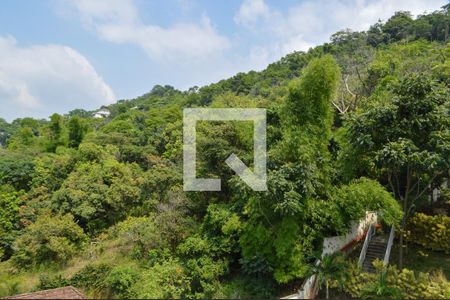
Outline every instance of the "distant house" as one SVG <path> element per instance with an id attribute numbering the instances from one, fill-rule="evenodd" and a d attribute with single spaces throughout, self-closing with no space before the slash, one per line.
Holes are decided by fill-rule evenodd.
<path id="1" fill-rule="evenodd" d="M 111 113 L 108 108 L 101 108 L 101 109 L 94 113 L 94 118 L 104 118 L 108 117 Z"/>
<path id="2" fill-rule="evenodd" d="M 86 299 L 86 296 L 77 289 L 71 286 L 66 287 L 58 288 L 29 293 L 21 294 L 13 296 L 9 296 L 1 299 Z"/>

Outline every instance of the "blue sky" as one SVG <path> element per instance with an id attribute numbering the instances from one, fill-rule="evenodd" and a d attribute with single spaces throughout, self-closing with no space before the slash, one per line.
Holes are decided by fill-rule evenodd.
<path id="1" fill-rule="evenodd" d="M 94 109 L 117 100 L 136 97 L 150 90 L 154 84 L 169 84 L 181 89 L 207 84 L 230 76 L 238 72 L 263 69 L 270 63 L 295 50 L 304 50 L 327 41 L 330 35 L 341 29 L 365 30 L 379 19 L 385 20 L 397 10 L 409 10 L 415 15 L 433 11 L 445 4 L 446 0 L 346 0 L 338 1 L 322 0 L 284 1 L 264 0 L 230 0 L 226 1 L 174 0 L 161 1 L 143 0 L 1 0 L 0 6 L 0 117 L 10 121 L 16 118 L 28 116 L 44 118 L 55 112 L 64 113 L 75 108 Z"/>

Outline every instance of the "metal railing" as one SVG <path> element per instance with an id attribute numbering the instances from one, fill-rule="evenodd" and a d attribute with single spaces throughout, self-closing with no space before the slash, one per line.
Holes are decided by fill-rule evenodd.
<path id="1" fill-rule="evenodd" d="M 391 226 L 390 234 L 389 237 L 384 258 L 384 266 L 386 266 L 389 262 L 389 261 L 391 250 L 392 247 L 395 234 L 395 227 L 393 226 Z"/>
<path id="2" fill-rule="evenodd" d="M 363 246 L 363 248 L 362 248 L 358 262 L 358 265 L 361 267 L 365 259 L 366 253 L 372 237 L 375 233 L 375 226 L 372 224 L 371 223 L 367 232 Z"/>

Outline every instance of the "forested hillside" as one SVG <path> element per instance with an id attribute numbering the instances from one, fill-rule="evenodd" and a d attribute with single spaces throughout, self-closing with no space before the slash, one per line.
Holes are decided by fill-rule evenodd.
<path id="1" fill-rule="evenodd" d="M 315 255 L 321 252 L 324 237 L 345 234 L 351 224 L 365 216 L 366 211 L 378 211 L 385 224 L 394 225 L 403 233 L 412 214 L 428 206 L 431 190 L 448 180 L 450 159 L 450 14 L 448 5 L 439 11 L 414 18 L 407 12 L 398 12 L 387 21 L 375 24 L 366 32 L 340 31 L 333 35 L 330 42 L 304 52 L 291 53 L 260 72 L 241 73 L 211 85 L 181 91 L 169 86 L 156 86 L 148 93 L 133 100 L 123 100 L 105 108 L 111 113 L 105 117 L 94 117 L 94 113 L 78 109 L 63 115 L 54 114 L 47 120 L 24 118 L 8 123 L 0 118 L 0 296 L 72 284 L 94 297 L 146 298 L 277 297 L 309 275 Z M 183 192 L 182 143 L 183 107 L 220 107 L 267 108 L 268 192 L 255 192 L 249 189 L 224 162 L 234 152 L 250 167 L 253 159 L 252 124 L 245 122 L 201 122 L 197 129 L 197 177 L 222 178 L 222 192 Z M 439 203 L 449 202 L 449 190 L 441 190 Z M 403 244 L 403 234 L 398 234 L 397 243 Z"/>

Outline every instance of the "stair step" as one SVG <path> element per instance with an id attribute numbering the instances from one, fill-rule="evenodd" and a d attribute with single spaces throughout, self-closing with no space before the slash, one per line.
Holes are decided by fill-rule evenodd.
<path id="1" fill-rule="evenodd" d="M 370 247 L 369 245 L 368 250 L 368 251 L 371 250 L 381 250 L 379 251 L 384 250 L 385 250 L 386 247 L 385 246 L 381 247 Z"/>
<path id="2" fill-rule="evenodd" d="M 366 255 L 366 257 L 375 257 L 384 256 L 385 254 L 385 252 L 367 252 Z"/>
<path id="3" fill-rule="evenodd" d="M 381 255 L 366 255 L 366 261 L 367 259 L 371 259 L 373 260 L 379 258 L 384 258 L 384 254 L 379 254 Z"/>
<path id="4" fill-rule="evenodd" d="M 385 251 L 385 248 L 368 248 L 367 252 L 368 251 Z"/>

